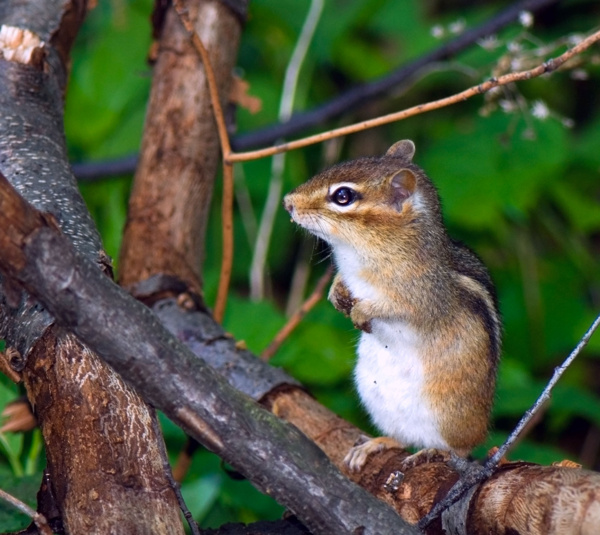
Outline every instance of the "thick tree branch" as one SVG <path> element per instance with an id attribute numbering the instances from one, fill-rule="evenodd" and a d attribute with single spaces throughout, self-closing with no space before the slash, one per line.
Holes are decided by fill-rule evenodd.
<path id="1" fill-rule="evenodd" d="M 192 436 L 217 453 L 252 480 L 254 484 L 289 507 L 316 533 L 346 533 L 364 525 L 364 533 L 411 533 L 387 509 L 377 506 L 333 469 L 319 450 L 313 446 L 293 427 L 283 425 L 229 386 L 208 367 L 165 333 L 152 313 L 103 276 L 85 258 L 80 258 L 66 239 L 42 218 L 28 214 L 30 207 L 5 215 L 6 207 L 18 203 L 15 193 L 5 181 L 0 180 L 0 248 L 12 253 L 0 258 L 0 270 L 16 280 L 44 302 L 50 311 L 103 356 L 154 404 L 162 409 Z M 566 514 L 585 531 L 600 522 L 600 475 L 572 468 L 541 467 L 524 463 L 509 463 L 501 467 L 490 480 L 476 487 L 446 514 L 443 526 L 465 525 L 466 533 L 520 531 L 527 525 L 531 534 L 559 534 Z M 441 458 L 415 466 L 405 465 L 406 452 L 388 451 L 370 460 L 367 471 L 353 476 L 387 502 L 393 503 L 407 520 L 416 522 L 458 477 Z M 297 390 L 291 390 L 288 395 L 271 394 L 265 401 L 276 414 L 298 423 L 308 436 L 323 445 L 338 433 L 352 432 L 342 421 L 328 421 L 327 411 L 314 405 L 308 410 L 300 405 L 312 402 Z M 312 421 L 294 418 L 298 411 L 313 415 Z M 440 526 L 435 523 L 427 533 L 439 533 Z M 341 451 L 335 454 L 336 462 L 341 462 Z"/>
<path id="2" fill-rule="evenodd" d="M 54 499 L 50 520 L 55 520 L 71 533 L 147 532 L 158 533 L 183 533 L 176 500 L 162 467 L 158 445 L 162 439 L 151 427 L 152 410 L 114 371 L 69 333 L 55 325 L 51 315 L 8 280 L 3 279 L 0 300 L 0 333 L 15 356 L 11 362 L 21 374 L 45 441 L 48 476 L 43 486 Z M 0 2 L 0 170 L 22 195 L 46 214 L 36 218 L 62 230 L 79 254 L 85 257 L 97 276 L 104 278 L 111 270 L 109 259 L 103 251 L 99 235 L 86 208 L 68 164 L 63 129 L 63 102 L 70 48 L 85 14 L 87 2 L 83 0 L 6 1 Z M 26 206 L 15 199 L 11 204 L 2 203 L 3 216 L 8 217 Z M 5 253 L 14 259 L 19 246 L 18 239 Z"/>
<path id="3" fill-rule="evenodd" d="M 139 162 L 134 179 L 120 259 L 120 283 L 127 287 L 158 273 L 174 276 L 186 282 L 193 292 L 201 293 L 200 269 L 204 252 L 203 242 L 215 177 L 219 162 L 219 138 L 208 94 L 206 73 L 189 36 L 174 8 L 170 6 L 167 12 L 154 73 Z M 203 39 L 216 70 L 214 82 L 220 94 L 227 94 L 236 57 L 241 28 L 238 18 L 220 0 L 191 0 L 186 3 L 188 21 Z"/>
<path id="4" fill-rule="evenodd" d="M 217 296 L 213 313 L 217 322 L 221 323 L 223 320 L 232 269 L 234 241 L 233 236 L 233 214 L 234 182 L 233 168 L 231 164 L 223 163 L 222 221 L 222 261 Z M 229 154 L 231 151 L 222 104 L 219 97 L 222 93 L 223 83 L 218 87 L 217 79 L 208 52 L 188 15 L 188 5 L 181 0 L 174 0 L 174 7 L 194 47 L 201 58 L 208 91 L 208 96 L 202 101 L 207 109 L 209 101 L 212 108 L 223 155 Z M 236 41 L 235 46 L 225 58 L 233 60 L 237 46 Z M 227 35 L 227 42 L 231 44 L 231 35 L 222 28 L 219 36 Z M 224 79 L 229 81 L 230 77 L 227 72 Z M 219 65 L 221 72 L 223 72 L 223 66 Z"/>
<path id="5" fill-rule="evenodd" d="M 18 202 L 17 195 L 6 180 L 0 178 L 0 250 L 14 241 L 22 246 L 10 248 L 12 254 L 0 257 L 0 270 L 12 280 L 16 280 L 44 304 L 57 319 L 100 355 L 151 403 L 162 410 L 191 436 L 219 455 L 246 476 L 262 491 L 272 495 L 298 515 L 316 533 L 354 533 L 359 528 L 364 533 L 416 533 L 389 508 L 352 483 L 337 471 L 320 449 L 294 427 L 283 423 L 226 383 L 220 376 L 173 337 L 162 327 L 153 313 L 102 274 L 87 260 L 79 256 L 60 232 L 31 214 L 33 207 L 21 204 L 22 211 L 5 213 L 7 207 Z"/>

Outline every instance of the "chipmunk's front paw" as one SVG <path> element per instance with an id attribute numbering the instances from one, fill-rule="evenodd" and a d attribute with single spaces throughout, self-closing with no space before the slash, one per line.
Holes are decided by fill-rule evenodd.
<path id="1" fill-rule="evenodd" d="M 358 305 L 360 304 L 360 302 L 351 309 L 350 317 L 355 327 L 367 333 L 372 333 L 371 317 L 365 314 Z"/>
<path id="2" fill-rule="evenodd" d="M 358 299 L 354 298 L 350 291 L 343 281 L 340 275 L 337 274 L 330 289 L 328 296 L 329 301 L 333 304 L 336 309 L 350 317 L 355 327 L 367 333 L 371 333 L 371 317 L 364 312 L 364 307 L 363 302 Z"/>
<path id="3" fill-rule="evenodd" d="M 337 274 L 329 291 L 328 298 L 335 308 L 347 316 L 350 316 L 353 307 L 357 300 L 352 295 L 345 284 L 343 282 L 339 274 Z"/>

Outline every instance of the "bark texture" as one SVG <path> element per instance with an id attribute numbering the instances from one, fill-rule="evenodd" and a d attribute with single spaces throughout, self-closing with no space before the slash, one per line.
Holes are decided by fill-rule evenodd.
<path id="1" fill-rule="evenodd" d="M 499 467 L 489 480 L 473 488 L 425 531 L 429 535 L 441 535 L 451 533 L 457 535 L 519 534 L 538 535 L 591 535 L 597 533 L 600 525 L 600 474 L 578 468 L 567 468 L 560 466 L 542 466 L 520 462 L 507 462 Z M 393 507 L 409 523 L 416 524 L 437 502 L 441 501 L 460 475 L 449 466 L 447 455 L 434 455 L 419 464 L 408 459 L 409 453 L 402 450 L 390 450 L 372 456 L 363 470 L 357 474 L 348 473 L 342 463 L 344 455 L 360 435 L 360 431 L 339 418 L 297 388 L 275 390 L 263 401 L 275 414 L 295 425 L 324 450 L 333 462 L 337 465 L 353 480 Z"/>
<path id="2" fill-rule="evenodd" d="M 43 434 L 48 462 L 45 496 L 54 496 L 54 503 L 43 507 L 57 510 L 66 533 L 183 533 L 177 502 L 163 470 L 160 449 L 162 439 L 152 431 L 153 412 L 144 402 L 113 370 L 69 333 L 55 326 L 52 316 L 38 303 L 4 278 L 0 300 L 0 336 L 21 356 L 12 360 L 13 367 L 20 371 Z M 78 252 L 88 260 L 98 276 L 111 272 L 110 263 L 102 249 L 100 239 L 78 190 L 67 159 L 62 122 L 64 97 L 70 48 L 86 10 L 86 1 L 49 0 L 44 2 L 6 0 L 0 6 L 0 168 L 23 197 L 48 215 L 31 215 L 38 222 L 45 221 L 55 228 L 60 227 Z M 21 245 L 15 225 L 25 205 L 19 198 L 0 203 L 4 218 L 3 227 L 16 240 L 2 249 L 3 257 L 12 259 Z M 56 277 L 69 277 L 65 273 L 55 272 Z"/>
<path id="3" fill-rule="evenodd" d="M 173 492 L 165 478 L 158 444 L 163 438 L 154 434 L 152 423 L 153 413 L 134 390 L 126 386 L 114 372 L 107 373 L 107 365 L 73 336 L 57 327 L 51 327 L 39 342 L 28 359 L 23 375 L 29 398 L 35 401 L 35 408 L 46 445 L 47 468 L 52 488 L 52 494 L 61 511 L 67 533 L 160 533 L 164 534 L 183 533 Z"/>
<path id="4" fill-rule="evenodd" d="M 361 432 L 317 403 L 282 373 L 274 370 L 239 348 L 212 320 L 194 294 L 200 290 L 199 270 L 206 217 L 218 151 L 207 100 L 204 81 L 198 81 L 198 59 L 172 12 L 167 17 L 161 53 L 166 68 L 157 71 L 142 158 L 131 203 L 127 245 L 123 253 L 124 279 L 155 311 L 179 342 L 162 329 L 155 316 L 100 274 L 97 263 L 107 268 L 97 235 L 76 192 L 64 158 L 64 145 L 51 136 L 43 151 L 29 150 L 24 140 L 41 135 L 38 129 L 47 122 L 49 132 L 61 132 L 63 74 L 74 30 L 46 32 L 57 40 L 56 49 L 36 45 L 19 55 L 3 52 L 0 75 L 6 82 L 7 105 L 21 94 L 36 93 L 18 101 L 36 120 L 8 114 L 10 122 L 0 126 L 15 133 L 0 140 L 0 166 L 21 192 L 41 209 L 55 213 L 58 224 L 78 251 L 58 231 L 53 219 L 32 210 L 0 179 L 0 269 L 5 275 L 5 299 L 0 311 L 1 333 L 23 350 L 24 358 L 12 362 L 21 371 L 36 405 L 48 448 L 49 483 L 65 518 L 81 521 L 68 525 L 71 532 L 176 533 L 166 520 L 175 509 L 167 484 L 161 484 L 148 410 L 97 357 L 58 326 L 45 330 L 53 321 L 30 297 L 17 313 L 11 304 L 21 284 L 67 326 L 191 435 L 224 458 L 261 488 L 294 511 L 315 533 L 415 533 L 388 508 L 342 477 L 321 451 L 343 470 L 342 459 Z M 489 481 L 475 488 L 429 529 L 427 533 L 592 533 L 598 523 L 600 477 L 582 470 L 511 463 L 502 467 Z M 390 450 L 372 458 L 363 472 L 349 476 L 415 523 L 459 478 L 442 457 L 420 464 L 406 462 L 407 452 Z M 229 30 L 238 19 L 219 2 L 190 2 L 191 17 L 214 58 L 224 95 L 239 35 Z M 54 22 L 78 20 L 81 8 L 65 2 Z M 285 425 L 237 391 L 244 391 L 294 426 Z M 31 181 L 41 176 L 43 182 L 60 176 L 49 191 Z M 102 438 L 92 449 L 85 439 L 90 433 Z M 200 359 L 206 359 L 229 381 L 229 385 Z M 42 4 L 31 2 L 38 7 L 36 23 L 44 20 Z M 119 520 L 118 528 L 104 523 L 106 517 Z M 570 510 L 576 515 L 574 525 L 565 523 Z M 151 514 L 155 517 L 153 527 L 143 524 Z M 202 121 L 186 113 L 193 106 Z M 13 65 L 17 57 L 28 69 Z M 121 415 L 130 423 L 124 430 Z M 298 429 L 320 446 L 315 447 Z M 133 466 L 127 458 L 137 454 Z M 183 341 L 197 356 L 183 348 Z"/>
<path id="5" fill-rule="evenodd" d="M 247 477 L 260 489 L 288 507 L 316 533 L 331 534 L 358 533 L 417 533 L 414 529 L 403 522 L 393 510 L 344 477 L 320 450 L 295 427 L 283 422 L 231 386 L 218 374 L 166 331 L 152 312 L 103 275 L 84 257 L 78 255 L 64 235 L 42 219 L 25 214 L 33 209 L 30 205 L 12 216 L 20 223 L 11 225 L 2 209 L 18 201 L 15 191 L 0 176 L 0 250 L 12 243 L 21 243 L 21 247 L 12 247 L 14 254 L 0 257 L 0 271 L 20 284 L 83 342 L 92 348 L 154 406 L 162 410 L 191 436 L 219 455 Z"/>
<path id="6" fill-rule="evenodd" d="M 70 242 L 42 217 L 20 212 L 20 222 L 8 232 L 9 224 L 1 208 L 17 202 L 7 183 L 0 179 L 0 248 L 16 253 L 0 258 L 0 270 L 20 283 L 47 306 L 50 311 L 132 383 L 150 401 L 159 407 L 192 436 L 224 458 L 262 490 L 289 507 L 316 533 L 413 533 L 378 500 L 374 500 L 336 471 L 321 452 L 297 430 L 297 426 L 339 462 L 345 451 L 339 446 L 350 441 L 357 431 L 293 387 L 281 388 L 265 400 L 273 411 L 297 425 L 287 427 L 230 386 L 201 360 L 196 358 L 162 329 L 155 315 L 120 289 L 71 248 Z M 528 533 L 533 534 L 595 533 L 600 521 L 600 474 L 561 466 L 543 467 L 522 463 L 506 463 L 487 481 L 476 486 L 427 530 L 428 534 Z M 458 478 L 442 454 L 419 463 L 407 458 L 408 452 L 389 450 L 372 458 L 363 472 L 351 476 L 385 502 L 392 504 L 408 522 L 416 522 L 446 493 Z"/>
<path id="7" fill-rule="evenodd" d="M 176 276 L 187 283 L 193 292 L 200 293 L 199 271 L 204 249 L 205 226 L 219 158 L 219 140 L 210 101 L 204 68 L 177 14 L 171 5 L 167 12 L 155 68 L 140 157 L 134 180 L 120 260 L 120 283 L 127 287 L 158 273 Z M 237 55 L 241 26 L 238 16 L 220 0 L 193 0 L 186 3 L 189 16 L 208 51 L 215 73 L 220 95 L 228 95 L 231 78 Z"/>

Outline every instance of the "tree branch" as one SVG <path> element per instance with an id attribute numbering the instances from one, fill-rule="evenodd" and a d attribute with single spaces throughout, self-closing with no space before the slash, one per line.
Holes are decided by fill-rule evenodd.
<path id="1" fill-rule="evenodd" d="M 234 178 L 232 165 L 223 160 L 222 225 L 222 257 L 220 278 L 214 310 L 214 316 L 217 322 L 221 323 L 224 316 L 233 262 L 233 249 L 234 245 L 233 232 L 233 220 Z M 211 103 L 213 110 L 214 119 L 216 123 L 223 157 L 231 152 L 230 144 L 219 94 L 216 78 L 208 52 L 190 20 L 183 0 L 174 0 L 174 7 L 183 25 L 188 33 L 192 43 L 202 60 Z"/>
<path id="2" fill-rule="evenodd" d="M 425 529 L 440 514 L 454 503 L 474 485 L 488 479 L 496 469 L 499 463 L 509 451 L 523 430 L 536 415 L 544 404 L 550 399 L 551 391 L 562 375 L 587 344 L 600 324 L 600 316 L 598 316 L 577 345 L 560 367 L 556 368 L 554 374 L 533 406 L 528 410 L 505 442 L 487 461 L 482 469 L 459 481 L 449 492 L 446 497 L 433 508 L 419 523 L 420 529 Z"/>
<path id="3" fill-rule="evenodd" d="M 78 255 L 63 235 L 36 216 L 33 208 L 22 201 L 3 176 L 0 180 L 0 250 L 11 252 L 0 257 L 0 269 L 5 275 L 18 282 L 43 303 L 56 318 L 99 354 L 152 404 L 164 412 L 191 436 L 219 455 L 247 477 L 262 491 L 271 495 L 294 512 L 316 533 L 355 533 L 358 528 L 365 534 L 390 532 L 399 533 L 417 533 L 396 515 L 393 510 L 350 482 L 332 465 L 323 452 L 294 427 L 283 423 L 232 387 L 163 328 L 154 314 L 102 274 L 88 261 Z M 7 211 L 5 207 L 21 203 L 19 211 Z"/>
<path id="4" fill-rule="evenodd" d="M 475 28 L 464 33 L 447 43 L 401 67 L 383 78 L 351 89 L 339 96 L 311 110 L 294 114 L 288 121 L 270 126 L 251 132 L 234 136 L 230 142 L 234 152 L 272 144 L 278 140 L 302 133 L 308 129 L 322 124 L 356 107 L 382 97 L 407 81 L 421 70 L 431 64 L 448 59 L 471 46 L 482 38 L 497 32 L 518 18 L 522 11 L 536 12 L 559 1 L 557 0 L 523 0 L 512 5 Z M 132 173 L 135 169 L 136 155 L 131 155 L 123 158 L 99 162 L 82 162 L 73 164 L 74 174 L 81 180 L 94 180 L 117 174 Z"/>
<path id="5" fill-rule="evenodd" d="M 110 160 L 102 160 L 95 162 L 75 162 L 71 164 L 72 172 L 79 181 L 91 182 L 103 179 L 111 176 L 126 175 L 134 173 L 138 163 L 138 154 L 134 154 Z"/>
<path id="6" fill-rule="evenodd" d="M 235 136 L 231 141 L 234 151 L 246 150 L 254 147 L 270 145 L 281 139 L 286 138 L 320 125 L 370 101 L 381 97 L 408 80 L 429 64 L 445 60 L 464 50 L 484 37 L 495 33 L 518 18 L 519 14 L 524 11 L 536 12 L 558 1 L 556 0 L 524 0 L 515 3 L 477 27 L 465 32 L 449 42 L 427 54 L 408 63 L 392 73 L 378 80 L 351 89 L 322 105 L 308 111 L 294 114 L 289 121 L 266 127 L 260 130 Z"/>
<path id="7" fill-rule="evenodd" d="M 219 164 L 219 132 L 216 127 L 207 85 L 208 74 L 175 8 L 171 5 L 167 11 L 155 66 L 138 167 L 135 174 L 120 257 L 120 283 L 128 287 L 159 273 L 178 278 L 186 283 L 193 292 L 200 295 L 202 284 L 200 270 L 204 255 L 204 241 L 215 177 Z M 238 18 L 219 0 L 189 0 L 185 2 L 186 20 L 203 40 L 216 71 L 212 79 L 220 93 L 227 95 L 236 59 L 241 28 Z"/>
<path id="8" fill-rule="evenodd" d="M 0 489 L 0 499 L 10 504 L 24 514 L 30 517 L 42 535 L 52 535 L 52 532 L 45 517 L 31 508 L 26 504 L 3 490 Z"/>
<path id="9" fill-rule="evenodd" d="M 301 148 L 335 138 L 365 130 L 445 107 L 484 93 L 494 88 L 533 78 L 553 72 L 573 57 L 581 53 L 600 40 L 600 31 L 597 31 L 586 38 L 559 56 L 552 58 L 532 69 L 510 73 L 473 86 L 454 95 L 408 108 L 404 110 L 328 131 L 301 139 L 267 148 L 253 151 L 238 153 L 231 153 L 225 160 L 230 163 L 249 161 L 284 152 Z"/>
<path id="10" fill-rule="evenodd" d="M 60 522 L 70 533 L 97 533 L 142 531 L 154 533 L 161 528 L 175 534 L 183 532 L 176 501 L 162 468 L 156 435 L 151 427 L 149 407 L 113 370 L 69 333 L 57 326 L 49 313 L 19 287 L 3 277 L 0 298 L 0 334 L 14 355 L 10 364 L 21 376 L 44 438 L 48 477 L 43 486 L 54 499 L 55 510 L 46 518 Z M 63 105 L 68 69 L 70 48 L 86 13 L 86 0 L 4 0 L 0 5 L 0 170 L 21 194 L 45 214 L 29 221 L 60 227 L 76 251 L 85 258 L 97 276 L 107 279 L 111 272 L 110 261 L 102 248 L 101 240 L 78 189 L 67 160 L 63 126 Z M 4 221 L 25 205 L 15 200 L 11 203 L 1 203 Z M 17 239 L 5 254 L 14 256 L 23 244 Z M 38 506 L 43 509 L 47 502 L 41 498 Z"/>

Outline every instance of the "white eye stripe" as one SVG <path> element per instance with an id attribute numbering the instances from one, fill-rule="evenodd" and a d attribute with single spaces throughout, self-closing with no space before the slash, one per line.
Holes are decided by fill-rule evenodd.
<path id="1" fill-rule="evenodd" d="M 336 183 L 329 186 L 328 193 L 330 197 L 336 190 L 337 190 L 343 187 L 349 188 L 358 193 L 361 193 L 360 189 L 356 183 L 348 182 L 339 182 L 341 183 Z"/>
<path id="2" fill-rule="evenodd" d="M 356 208 L 356 203 L 354 203 L 347 205 L 339 205 L 333 202 L 330 202 L 328 206 L 330 210 L 336 211 L 341 213 L 343 212 L 347 212 Z"/>

